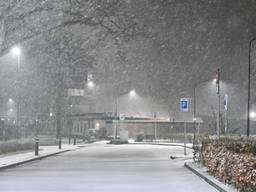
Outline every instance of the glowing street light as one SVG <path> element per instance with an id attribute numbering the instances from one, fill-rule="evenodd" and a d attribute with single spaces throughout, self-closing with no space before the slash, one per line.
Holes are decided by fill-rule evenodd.
<path id="1" fill-rule="evenodd" d="M 19 56 L 21 52 L 20 48 L 16 46 L 12 48 L 11 51 L 13 55 L 15 55 Z"/>
<path id="2" fill-rule="evenodd" d="M 17 56 L 17 75 L 19 76 L 20 64 L 20 60 L 21 50 L 18 46 L 14 46 L 13 48 L 12 46 L 11 53 L 15 56 Z M 19 130 L 20 124 L 20 104 L 19 97 L 17 94 L 17 116 L 16 118 L 17 122 L 17 126 Z M 19 81 L 19 77 L 18 79 L 17 81 Z M 20 92 L 18 91 L 17 91 L 18 93 Z"/>
<path id="3" fill-rule="evenodd" d="M 95 125 L 96 129 L 99 129 L 100 127 L 100 123 L 98 121 Z"/>
<path id="4" fill-rule="evenodd" d="M 14 102 L 12 98 L 9 98 L 8 101 L 9 103 L 13 103 Z"/>
<path id="5" fill-rule="evenodd" d="M 13 48 L 12 46 L 11 53 L 15 56 L 17 56 L 18 61 L 17 65 L 17 69 L 19 72 L 20 65 L 20 61 L 21 49 L 19 47 L 15 46 Z"/>
<path id="6" fill-rule="evenodd" d="M 117 95 L 115 95 L 115 121 L 116 119 L 115 124 L 115 139 L 117 139 L 117 122 L 116 122 L 118 119 L 118 96 L 130 94 L 128 95 L 133 98 L 137 95 L 135 90 L 133 90 L 129 91 L 127 94 L 127 92 L 123 94 Z"/>
<path id="7" fill-rule="evenodd" d="M 135 90 L 131 90 L 129 93 L 129 94 L 131 97 L 135 97 L 136 95 L 136 94 Z"/>
<path id="8" fill-rule="evenodd" d="M 196 91 L 198 87 L 206 83 L 211 82 L 212 82 L 218 85 L 217 90 L 217 92 L 218 96 L 219 96 L 219 84 L 220 82 L 219 77 L 219 73 L 216 73 L 216 75 L 214 79 L 208 79 L 204 81 L 200 82 L 199 83 L 194 85 L 193 98 L 194 98 L 193 109 L 193 120 L 194 124 L 193 128 L 194 126 L 193 135 L 193 143 L 195 143 L 196 131 L 196 120 L 197 122 L 196 115 Z M 218 121 L 219 123 L 219 119 L 217 116 L 217 124 L 219 124 Z M 217 135 L 219 136 L 219 131 L 217 131 Z M 219 102 L 220 100 L 218 100 L 218 102 L 219 103 L 221 102 Z M 221 97 L 218 97 L 218 99 L 220 98 Z M 219 104 L 218 106 L 220 106 Z"/>
<path id="9" fill-rule="evenodd" d="M 88 80 L 87 85 L 89 88 L 93 88 L 94 87 L 94 83 L 91 81 L 89 81 Z"/>
<path id="10" fill-rule="evenodd" d="M 251 118 L 255 118 L 256 116 L 256 112 L 252 111 L 251 113 L 250 111 L 250 116 Z"/>

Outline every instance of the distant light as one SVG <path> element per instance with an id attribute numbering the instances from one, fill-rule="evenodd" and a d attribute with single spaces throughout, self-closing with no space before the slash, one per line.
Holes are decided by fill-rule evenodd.
<path id="1" fill-rule="evenodd" d="M 50 117 L 54 116 L 53 115 L 53 113 L 50 113 Z"/>
<path id="2" fill-rule="evenodd" d="M 129 94 L 132 98 L 133 97 L 137 95 L 136 94 L 135 90 L 131 90 Z"/>
<path id="3" fill-rule="evenodd" d="M 13 109 L 11 107 L 10 112 L 13 112 Z"/>
<path id="4" fill-rule="evenodd" d="M 87 81 L 92 81 L 93 77 L 93 75 L 92 74 L 88 74 L 87 79 Z"/>
<path id="5" fill-rule="evenodd" d="M 19 56 L 21 52 L 20 48 L 16 46 L 11 49 L 12 54 Z"/>
<path id="6" fill-rule="evenodd" d="M 88 80 L 87 85 L 89 88 L 93 88 L 94 87 L 94 83 L 91 81 L 89 81 Z"/>
<path id="7" fill-rule="evenodd" d="M 251 118 L 255 118 L 256 116 L 256 112 L 252 111 L 251 113 L 250 111 L 250 116 Z"/>
<path id="8" fill-rule="evenodd" d="M 193 120 L 194 121 L 196 121 L 198 119 L 194 117 Z"/>
<path id="9" fill-rule="evenodd" d="M 96 128 L 98 129 L 100 127 L 100 123 L 98 121 L 96 124 Z"/>
<path id="10" fill-rule="evenodd" d="M 9 97 L 8 102 L 12 103 L 14 101 L 12 100 L 14 99 L 10 98 Z"/>
<path id="11" fill-rule="evenodd" d="M 3 121 L 6 119 L 2 118 L 0 119 Z"/>

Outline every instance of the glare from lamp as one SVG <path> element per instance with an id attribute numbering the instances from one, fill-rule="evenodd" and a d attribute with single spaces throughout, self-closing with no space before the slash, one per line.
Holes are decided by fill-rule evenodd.
<path id="1" fill-rule="evenodd" d="M 251 113 L 250 111 L 250 116 L 251 118 L 255 118 L 256 116 L 256 112 L 252 111 Z"/>
<path id="2" fill-rule="evenodd" d="M 12 54 L 19 56 L 21 52 L 20 48 L 16 46 L 11 49 Z"/>
<path id="3" fill-rule="evenodd" d="M 93 88 L 94 87 L 94 83 L 92 81 L 88 81 L 88 83 L 87 84 L 89 88 Z"/>
<path id="4" fill-rule="evenodd" d="M 131 90 L 129 94 L 130 94 L 131 97 L 135 97 L 136 95 L 136 94 L 135 90 Z"/>
<path id="5" fill-rule="evenodd" d="M 9 103 L 13 103 L 13 99 L 11 98 L 9 98 L 8 101 Z"/>

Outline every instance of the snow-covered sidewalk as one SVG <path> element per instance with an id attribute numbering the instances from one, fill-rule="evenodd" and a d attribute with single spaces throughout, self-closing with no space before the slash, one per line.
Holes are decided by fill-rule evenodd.
<path id="1" fill-rule="evenodd" d="M 194 173 L 203 179 L 218 190 L 224 192 L 236 192 L 240 191 L 238 190 L 233 186 L 229 184 L 221 182 L 222 181 L 217 180 L 214 176 L 210 175 L 206 168 L 207 167 L 202 166 L 199 164 L 192 162 L 187 162 L 183 165 L 186 167 Z"/>
<path id="2" fill-rule="evenodd" d="M 78 146 L 70 145 L 62 145 L 62 149 L 58 149 L 58 146 L 40 146 L 39 149 L 39 155 L 37 156 L 35 156 L 35 152 L 33 150 L 29 151 L 23 151 L 19 152 L 11 153 L 0 155 L 0 169 L 3 169 L 22 164 L 32 161 L 48 157 L 54 155 L 72 150 L 78 149 L 79 148 Z"/>

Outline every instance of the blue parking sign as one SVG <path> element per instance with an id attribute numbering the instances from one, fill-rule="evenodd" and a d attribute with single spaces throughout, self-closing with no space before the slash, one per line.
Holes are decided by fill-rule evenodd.
<path id="1" fill-rule="evenodd" d="M 181 98 L 180 101 L 180 107 L 181 111 L 183 111 L 188 112 L 189 110 L 189 98 Z"/>

